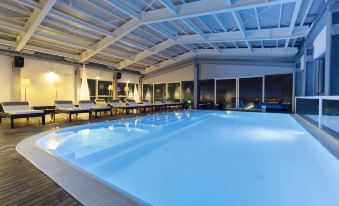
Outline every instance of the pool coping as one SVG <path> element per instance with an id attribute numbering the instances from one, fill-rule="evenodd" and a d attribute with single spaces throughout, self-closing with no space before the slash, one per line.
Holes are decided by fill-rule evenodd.
<path id="1" fill-rule="evenodd" d="M 31 136 L 23 140 L 16 145 L 16 151 L 26 158 L 27 160 L 41 171 L 80 202 L 85 205 L 94 206 L 101 205 L 106 206 L 131 206 L 148 205 L 150 204 L 114 186 L 75 166 L 48 151 L 44 150 L 37 145 L 37 140 L 46 135 L 54 131 L 48 131 Z M 78 127 L 84 125 L 79 125 L 71 127 Z"/>
<path id="2" fill-rule="evenodd" d="M 320 129 L 310 122 L 305 119 L 301 116 L 297 114 L 291 114 L 292 117 L 308 132 L 324 147 L 334 156 L 339 160 L 339 140 L 338 140 L 334 137 L 326 132 Z"/>

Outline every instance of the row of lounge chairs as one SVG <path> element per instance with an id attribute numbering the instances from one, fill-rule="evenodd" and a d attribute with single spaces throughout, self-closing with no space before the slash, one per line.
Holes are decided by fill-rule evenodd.
<path id="1" fill-rule="evenodd" d="M 105 105 L 98 105 L 95 101 L 91 100 L 83 100 L 79 101 L 79 105 L 75 106 L 72 101 L 55 101 L 55 106 L 53 118 L 55 118 L 55 114 L 59 114 L 61 113 L 69 115 L 69 121 L 72 121 L 72 116 L 73 114 L 77 115 L 83 113 L 87 113 L 90 119 L 94 113 L 96 118 L 100 112 L 108 113 L 112 116 L 115 112 L 116 114 L 120 111 L 127 114 L 132 110 L 135 110 L 140 113 L 150 111 L 158 111 L 175 107 L 181 109 L 184 105 L 184 103 L 171 101 L 153 101 L 155 102 L 146 101 L 135 103 L 137 102 L 129 100 L 123 99 L 125 100 L 112 100 L 108 101 Z M 14 128 L 14 120 L 20 118 L 25 118 L 28 120 L 32 117 L 41 117 L 41 123 L 45 126 L 45 114 L 46 114 L 44 110 L 31 109 L 28 102 L 2 102 L 0 109 L 0 124 L 3 118 L 9 118 L 11 122 L 11 128 Z"/>

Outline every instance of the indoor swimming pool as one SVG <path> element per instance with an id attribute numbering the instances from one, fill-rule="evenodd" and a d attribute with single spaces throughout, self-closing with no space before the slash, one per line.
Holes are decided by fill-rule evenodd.
<path id="1" fill-rule="evenodd" d="M 116 189 L 123 192 L 126 196 L 136 199 L 142 204 L 167 206 L 178 205 L 287 205 L 291 206 L 308 205 L 339 205 L 339 161 L 298 123 L 291 115 L 287 114 L 187 110 L 179 112 L 171 112 L 124 119 L 108 122 L 84 125 L 63 129 L 45 134 L 37 140 L 37 145 L 49 156 L 53 155 L 83 172 L 88 173 Z"/>

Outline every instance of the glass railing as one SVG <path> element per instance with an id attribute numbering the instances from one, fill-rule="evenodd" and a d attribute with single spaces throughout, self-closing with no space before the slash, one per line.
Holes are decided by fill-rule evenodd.
<path id="1" fill-rule="evenodd" d="M 296 97 L 295 102 L 295 113 L 299 115 L 305 119 L 331 135 L 339 139 L 339 96 L 312 96 L 310 97 Z"/>

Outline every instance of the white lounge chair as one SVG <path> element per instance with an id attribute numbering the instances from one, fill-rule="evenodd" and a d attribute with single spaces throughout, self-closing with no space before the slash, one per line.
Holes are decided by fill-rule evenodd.
<path id="1" fill-rule="evenodd" d="M 69 114 L 69 120 L 71 123 L 72 119 L 72 114 L 76 114 L 76 115 L 80 113 L 87 113 L 89 114 L 89 118 L 91 118 L 91 109 L 86 108 L 82 108 L 76 107 L 74 106 L 72 101 L 55 101 L 56 111 L 56 113 L 64 113 Z"/>
<path id="2" fill-rule="evenodd" d="M 130 105 L 127 103 L 123 102 L 120 100 L 109 100 L 108 103 L 108 105 L 112 107 L 112 109 L 116 111 L 116 113 L 117 113 L 119 109 L 124 110 L 127 115 L 129 111 L 129 110 L 134 109 L 138 109 L 140 108 L 136 105 Z"/>
<path id="3" fill-rule="evenodd" d="M 80 100 L 79 102 L 79 106 L 82 108 L 89 109 L 93 112 L 95 113 L 95 117 L 97 117 L 97 113 L 100 112 L 110 112 L 110 113 L 112 117 L 112 111 L 111 107 L 107 106 L 101 105 L 96 104 L 96 102 L 92 100 Z"/>
<path id="4" fill-rule="evenodd" d="M 11 128 L 14 128 L 14 119 L 23 118 L 27 118 L 28 121 L 30 117 L 41 117 L 42 120 L 42 124 L 45 125 L 45 116 L 44 111 L 40 110 L 35 110 L 31 109 L 28 102 L 4 102 L 1 104 L 2 110 L 0 113 L 0 124 L 3 117 L 4 118 L 10 118 L 11 120 Z"/>

